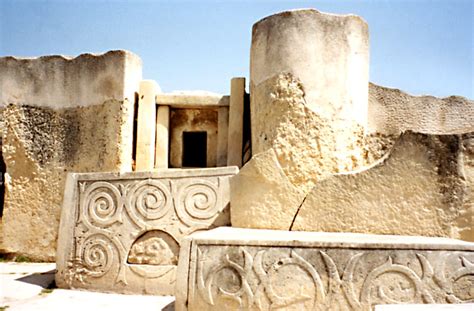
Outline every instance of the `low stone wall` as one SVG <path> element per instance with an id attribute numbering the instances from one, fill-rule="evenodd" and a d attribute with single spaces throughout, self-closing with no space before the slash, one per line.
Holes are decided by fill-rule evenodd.
<path id="1" fill-rule="evenodd" d="M 368 130 L 372 132 L 376 132 L 388 134 L 398 134 L 408 130 L 428 134 L 460 134 L 474 132 L 474 101 L 460 96 L 452 96 L 444 98 L 439 98 L 432 96 L 414 96 L 397 89 L 385 87 L 370 83 L 369 90 Z"/>
<path id="2" fill-rule="evenodd" d="M 227 228 L 219 228 L 194 234 L 187 238 L 181 248 L 177 283 L 176 310 L 277 310 L 373 310 L 375 305 L 401 303 L 462 303 L 474 300 L 470 281 L 474 274 L 474 244 L 450 239 L 400 236 L 380 236 L 376 235 L 296 232 Z"/>
<path id="3" fill-rule="evenodd" d="M 131 171 L 133 131 L 133 116 L 135 96 L 141 77 L 141 60 L 134 54 L 124 51 L 113 51 L 100 55 L 83 54 L 75 58 L 54 56 L 26 59 L 7 57 L 0 58 L 0 106 L 3 111 L 3 155 L 6 166 L 6 189 L 4 211 L 1 219 L 3 240 L 0 250 L 24 255 L 33 260 L 54 261 L 61 206 L 67 172 L 110 171 Z"/>
<path id="4" fill-rule="evenodd" d="M 123 293 L 166 295 L 174 295 L 177 262 L 181 241 L 187 235 L 195 231 L 229 224 L 229 190 L 228 179 L 237 173 L 237 167 L 224 167 L 226 168 L 159 170 L 153 173 L 145 172 L 118 174 L 109 173 L 69 174 L 62 212 L 57 254 L 57 265 L 56 284 L 63 288 L 80 288 L 90 290 Z"/>

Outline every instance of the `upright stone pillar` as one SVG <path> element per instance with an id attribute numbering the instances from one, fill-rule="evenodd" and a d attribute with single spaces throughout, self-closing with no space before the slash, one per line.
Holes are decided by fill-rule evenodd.
<path id="1" fill-rule="evenodd" d="M 288 231 L 292 226 L 294 218 L 306 195 L 320 181 L 334 174 L 358 169 L 371 162 L 364 142 L 367 114 L 368 84 L 368 26 L 359 16 L 326 14 L 310 9 L 278 13 L 263 19 L 253 25 L 250 65 L 250 96 L 252 158 L 231 181 L 231 223 L 235 227 L 283 229 Z"/>
<path id="2" fill-rule="evenodd" d="M 168 168 L 169 158 L 169 125 L 170 111 L 169 106 L 159 105 L 158 108 L 156 122 L 156 141 L 155 164 L 155 168 Z"/>
<path id="3" fill-rule="evenodd" d="M 245 89 L 245 78 L 233 78 L 231 81 L 231 90 L 230 99 L 229 120 L 228 141 L 227 164 L 229 166 L 238 166 L 239 168 L 242 166 L 243 120 L 243 113 Z"/>
<path id="4" fill-rule="evenodd" d="M 217 155 L 217 166 L 227 166 L 228 139 L 229 119 L 229 107 L 224 106 L 218 108 L 218 132 Z M 229 101 L 229 97 L 225 96 L 223 100 Z"/>
<path id="5" fill-rule="evenodd" d="M 159 91 L 159 87 L 155 81 L 151 80 L 143 80 L 140 85 L 138 111 L 137 130 L 136 163 L 136 171 L 152 170 L 154 168 L 155 154 L 156 117 L 156 101 L 155 99 L 156 95 Z"/>
<path id="6" fill-rule="evenodd" d="M 267 17 L 253 25 L 250 67 L 251 118 L 252 142 L 253 155 L 271 148 L 275 150 L 280 164 L 292 183 L 306 191 L 312 187 L 315 180 L 322 179 L 328 174 L 353 170 L 364 164 L 361 140 L 367 120 L 369 44 L 368 39 L 368 26 L 361 18 L 353 15 L 341 15 L 325 14 L 311 9 L 284 12 Z"/>

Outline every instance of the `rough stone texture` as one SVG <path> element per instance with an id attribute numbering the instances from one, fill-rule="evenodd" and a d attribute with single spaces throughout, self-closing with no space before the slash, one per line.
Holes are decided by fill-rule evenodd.
<path id="1" fill-rule="evenodd" d="M 171 109 L 170 116 L 170 166 L 174 168 L 178 168 L 182 167 L 182 162 L 183 142 L 182 137 L 184 131 L 203 131 L 207 132 L 207 167 L 215 167 L 217 163 L 218 123 L 218 113 L 217 108 L 212 108 L 210 109 Z"/>
<path id="2" fill-rule="evenodd" d="M 238 175 L 234 176 L 230 181 L 231 221 L 233 227 L 254 228 L 281 229 L 289 230 L 294 216 L 305 197 L 305 193 L 294 186 L 290 182 L 280 166 L 273 150 L 269 150 L 253 157 L 241 170 Z"/>
<path id="3" fill-rule="evenodd" d="M 0 58 L 0 97 L 5 127 L 3 131 L 3 156 L 7 167 L 5 204 L 2 225 L 3 244 L 0 248 L 7 252 L 23 254 L 32 259 L 54 261 L 56 243 L 65 178 L 68 171 L 80 172 L 91 171 L 123 171 L 131 169 L 134 91 L 138 90 L 138 84 L 141 78 L 141 62 L 137 56 L 125 51 L 114 51 L 101 55 L 85 54 L 72 59 L 59 56 L 42 57 L 33 59 Z"/>
<path id="4" fill-rule="evenodd" d="M 335 173 L 352 171 L 365 166 L 379 158 L 390 145 L 390 141 L 383 135 L 365 136 L 363 128 L 354 122 L 344 120 L 345 126 L 337 125 L 338 120 L 324 118 L 307 107 L 303 85 L 290 74 L 281 74 L 273 79 L 269 79 L 259 88 L 255 90 L 254 100 L 262 104 L 253 106 L 252 125 L 252 151 L 254 155 L 272 148 L 275 152 L 283 170 L 293 185 L 306 192 L 310 191 L 318 181 L 326 178 Z M 378 145 L 374 140 L 379 141 Z"/>
<path id="5" fill-rule="evenodd" d="M 401 303 L 460 303 L 473 301 L 472 282 L 474 275 L 474 243 L 440 238 L 365 235 L 361 234 L 313 233 L 227 228 L 218 228 L 213 230 L 194 234 L 187 238 L 181 248 L 178 270 L 176 301 L 176 310 L 273 310 L 277 309 L 292 310 L 373 310 L 375 305 Z"/>
<path id="6" fill-rule="evenodd" d="M 463 137 L 459 135 L 431 135 L 404 133 L 397 142 L 387 157 L 379 163 L 370 168 L 357 173 L 335 175 L 319 183 L 305 199 L 295 219 L 292 230 L 336 232 L 360 232 L 365 233 L 440 236 L 456 238 L 464 237 L 472 233 L 472 217 L 467 206 L 472 205 L 472 176 L 466 179 L 462 158 L 467 152 L 463 146 Z"/>
<path id="7" fill-rule="evenodd" d="M 390 134 L 398 134 L 407 130 L 429 134 L 458 134 L 474 132 L 474 101 L 458 96 L 452 96 L 445 98 L 438 98 L 431 96 L 413 96 L 399 90 L 380 86 L 370 83 L 369 88 L 369 131 Z"/>
<path id="8" fill-rule="evenodd" d="M 463 240 L 474 242 L 474 133 L 471 133 L 462 135 L 462 150 L 459 161 L 462 164 L 461 171 L 464 177 L 464 182 L 465 184 L 463 196 L 463 205 L 455 222 L 455 227 L 458 228 L 459 237 Z"/>
<path id="9" fill-rule="evenodd" d="M 228 167 L 197 170 L 161 170 L 151 173 L 142 172 L 121 174 L 99 173 L 69 174 L 62 212 L 60 232 L 58 243 L 56 285 L 65 288 L 80 288 L 98 291 L 161 295 L 172 295 L 174 291 L 179 246 L 183 237 L 195 231 L 229 224 L 229 177 L 237 173 L 237 167 Z"/>

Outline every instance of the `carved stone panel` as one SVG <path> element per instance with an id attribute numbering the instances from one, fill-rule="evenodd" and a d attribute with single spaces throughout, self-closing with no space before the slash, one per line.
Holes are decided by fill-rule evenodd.
<path id="1" fill-rule="evenodd" d="M 120 174 L 106 173 L 70 174 L 67 181 L 58 241 L 56 282 L 59 287 L 126 293 L 166 295 L 174 294 L 176 274 L 180 243 L 185 236 L 196 231 L 229 224 L 229 188 L 228 179 L 237 173 L 237 167 L 178 170 L 165 170 L 148 173 L 134 173 Z"/>
<path id="2" fill-rule="evenodd" d="M 334 233 L 292 232 L 230 228 L 220 228 L 209 231 L 194 234 L 187 238 L 181 249 L 178 274 L 176 310 L 373 310 L 377 304 L 429 304 L 463 303 L 474 302 L 474 243 L 440 238 L 431 238 Z"/>

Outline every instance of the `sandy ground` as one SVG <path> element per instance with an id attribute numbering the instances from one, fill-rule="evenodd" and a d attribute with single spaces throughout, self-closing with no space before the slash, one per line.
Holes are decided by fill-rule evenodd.
<path id="1" fill-rule="evenodd" d="M 174 311 L 174 297 L 168 296 L 152 296 L 130 295 L 111 294 L 72 290 L 56 289 L 47 289 L 53 284 L 54 278 L 55 264 L 45 263 L 20 263 L 4 262 L 0 264 L 0 310 L 15 311 L 25 311 L 46 310 L 51 311 L 62 310 L 72 311 L 113 310 L 131 310 L 135 309 L 146 310 L 157 310 Z"/>

